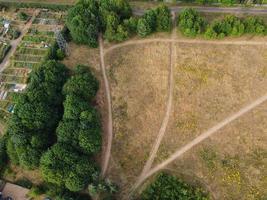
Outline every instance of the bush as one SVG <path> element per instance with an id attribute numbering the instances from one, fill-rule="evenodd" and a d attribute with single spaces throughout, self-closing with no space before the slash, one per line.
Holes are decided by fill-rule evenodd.
<path id="1" fill-rule="evenodd" d="M 56 54 L 57 59 L 59 60 L 63 60 L 65 58 L 65 54 L 64 51 L 60 50 L 62 49 L 57 49 Z"/>
<path id="2" fill-rule="evenodd" d="M 189 185 L 173 176 L 169 175 L 165 173 L 162 173 L 157 176 L 155 181 L 145 189 L 141 196 L 141 200 L 153 200 L 157 199 L 164 200 L 179 200 L 177 199 L 186 200 L 208 200 L 209 198 L 200 188 L 196 188 Z"/>
<path id="3" fill-rule="evenodd" d="M 24 21 L 28 20 L 29 16 L 24 12 L 19 12 L 18 14 L 18 18 L 22 21 Z"/>
<path id="4" fill-rule="evenodd" d="M 157 7 L 155 11 L 156 11 L 156 30 L 160 32 L 161 31 L 170 31 L 171 29 L 171 13 L 169 9 L 166 5 L 162 5 L 158 7 Z"/>
<path id="5" fill-rule="evenodd" d="M 245 27 L 242 21 L 238 18 L 232 15 L 229 15 L 227 16 L 221 20 L 216 20 L 210 25 L 208 27 L 204 35 L 204 37 L 208 39 L 215 38 L 222 38 L 226 36 L 239 36 L 243 35 L 245 31 Z"/>
<path id="6" fill-rule="evenodd" d="M 195 9 L 189 8 L 185 8 L 180 14 L 178 20 L 178 26 L 180 30 L 185 36 L 194 37 L 199 34 L 200 34 L 204 31 L 206 23 L 204 20 Z"/>
<path id="7" fill-rule="evenodd" d="M 251 16 L 244 19 L 245 32 L 247 33 L 261 35 L 266 34 L 267 30 L 267 27 L 264 22 L 262 18 L 253 16 Z"/>

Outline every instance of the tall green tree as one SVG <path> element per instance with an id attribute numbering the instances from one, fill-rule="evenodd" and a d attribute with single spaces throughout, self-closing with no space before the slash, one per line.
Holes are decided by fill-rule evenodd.
<path id="1" fill-rule="evenodd" d="M 7 149 L 8 155 L 13 163 L 29 169 L 33 169 L 39 166 L 39 161 L 41 156 L 54 141 L 55 139 L 55 130 L 59 121 L 62 116 L 62 109 L 63 95 L 60 94 L 67 77 L 67 70 L 65 66 L 55 61 L 47 61 L 32 71 L 30 76 L 28 85 L 25 92 L 16 98 L 14 113 L 9 122 L 7 135 L 8 135 Z"/>
<path id="2" fill-rule="evenodd" d="M 98 1 L 94 0 L 79 0 L 76 4 L 76 5 L 69 9 L 66 20 L 66 24 L 74 41 L 81 44 L 86 44 L 90 46 L 91 47 L 97 47 L 98 45 L 98 34 L 100 30 L 100 25 L 101 25 L 99 13 L 99 8 Z"/>
<path id="3" fill-rule="evenodd" d="M 204 20 L 195 9 L 191 8 L 185 8 L 180 14 L 178 20 L 178 26 L 180 30 L 185 36 L 194 37 L 199 34 L 200 34 L 204 31 L 206 22 Z"/>

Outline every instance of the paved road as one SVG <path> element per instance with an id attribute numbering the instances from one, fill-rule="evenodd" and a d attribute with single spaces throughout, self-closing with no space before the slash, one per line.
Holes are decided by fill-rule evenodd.
<path id="1" fill-rule="evenodd" d="M 200 12 L 220 13 L 227 13 L 246 14 L 267 14 L 267 8 L 255 8 L 237 7 L 233 7 L 229 8 L 223 7 L 195 7 L 194 5 L 194 8 L 198 10 Z M 187 7 L 183 6 L 174 6 L 176 7 L 172 7 L 169 9 L 173 12 L 178 12 L 178 13 L 183 9 Z M 136 15 L 143 15 L 145 11 L 146 10 L 140 9 L 133 9 L 133 13 Z"/>

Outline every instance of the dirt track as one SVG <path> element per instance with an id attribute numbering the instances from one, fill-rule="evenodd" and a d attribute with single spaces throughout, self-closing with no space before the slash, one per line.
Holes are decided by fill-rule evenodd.
<path id="1" fill-rule="evenodd" d="M 198 144 L 209 137 L 214 134 L 219 130 L 230 123 L 248 112 L 259 105 L 266 101 L 267 101 L 267 92 L 265 95 L 257 99 L 250 104 L 240 110 L 232 115 L 228 117 L 203 133 L 187 144 L 181 148 L 179 149 L 168 158 L 164 161 L 155 167 L 150 170 L 146 175 L 135 184 L 134 189 L 138 188 L 147 178 L 159 171 L 163 169 L 172 162 L 178 158 Z"/>
<path id="2" fill-rule="evenodd" d="M 113 135 L 112 109 L 111 100 L 110 88 L 108 80 L 106 73 L 106 71 L 104 59 L 103 42 L 102 35 L 100 35 L 99 38 L 100 56 L 101 66 L 101 70 L 104 82 L 106 98 L 108 111 L 107 131 L 106 135 L 107 137 L 107 145 L 105 150 L 104 148 L 104 154 L 102 163 L 102 167 L 101 176 L 104 177 L 106 173 L 108 166 L 110 158 L 111 152 L 112 143 Z"/>

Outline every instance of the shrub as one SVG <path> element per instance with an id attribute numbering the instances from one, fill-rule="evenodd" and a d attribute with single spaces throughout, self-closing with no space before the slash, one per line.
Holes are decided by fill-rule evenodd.
<path id="1" fill-rule="evenodd" d="M 65 58 L 65 54 L 63 50 L 59 49 L 57 49 L 56 54 L 57 59 L 59 60 L 63 60 Z"/>
<path id="2" fill-rule="evenodd" d="M 188 200 L 194 199 L 201 200 L 208 200 L 209 198 L 200 188 L 196 188 L 190 185 L 175 177 L 165 173 L 162 173 L 157 176 L 155 181 L 145 189 L 141 196 L 141 200 L 153 200 L 157 199 L 164 200 L 179 200 L 177 199 Z"/>
<path id="3" fill-rule="evenodd" d="M 238 18 L 232 15 L 229 15 L 227 16 L 221 20 L 216 20 L 209 25 L 204 35 L 204 37 L 208 39 L 215 38 L 222 38 L 226 36 L 241 36 L 245 31 L 245 27 L 242 21 Z"/>
<path id="4" fill-rule="evenodd" d="M 18 18 L 22 21 L 24 21 L 28 20 L 29 16 L 24 12 L 19 12 L 18 14 Z"/>
<path id="5" fill-rule="evenodd" d="M 162 5 L 158 7 L 157 7 L 155 11 L 156 11 L 156 30 L 159 31 L 170 31 L 171 29 L 171 13 L 169 9 L 166 5 Z"/>
<path id="6" fill-rule="evenodd" d="M 185 8 L 180 14 L 178 20 L 178 26 L 180 30 L 185 36 L 194 37 L 199 34 L 200 34 L 204 31 L 206 23 L 204 20 L 195 9 L 189 8 Z"/>
<path id="7" fill-rule="evenodd" d="M 246 33 L 262 35 L 266 33 L 267 29 L 267 28 L 262 18 L 253 16 L 249 16 L 251 17 L 248 17 L 244 19 L 245 31 Z"/>

